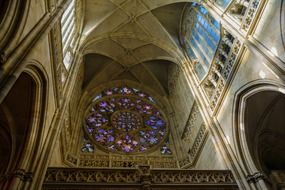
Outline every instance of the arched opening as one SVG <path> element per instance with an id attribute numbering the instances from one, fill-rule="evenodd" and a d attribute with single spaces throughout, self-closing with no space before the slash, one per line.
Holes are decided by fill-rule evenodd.
<path id="1" fill-rule="evenodd" d="M 0 105 L 0 164 L 0 172 L 1 177 L 9 176 L 13 175 L 14 171 L 19 168 L 19 164 L 22 158 L 24 147 L 25 149 L 27 139 L 35 114 L 35 102 L 36 84 L 34 80 L 31 76 L 26 73 L 22 73 L 4 100 Z"/>
<path id="2" fill-rule="evenodd" d="M 0 24 L 2 22 L 3 18 L 4 17 L 8 7 L 9 3 L 9 1 L 1 0 L 0 1 Z"/>
<path id="3" fill-rule="evenodd" d="M 257 170 L 261 171 L 268 179 L 268 185 L 272 188 L 278 188 L 275 186 L 279 184 L 279 180 L 284 180 L 284 177 L 282 178 L 285 168 L 285 119 L 284 115 L 285 111 L 285 95 L 278 91 L 261 91 L 251 96 L 247 99 L 245 103 L 244 118 L 244 131 L 248 149 Z M 257 181 L 259 179 L 253 179 Z"/>

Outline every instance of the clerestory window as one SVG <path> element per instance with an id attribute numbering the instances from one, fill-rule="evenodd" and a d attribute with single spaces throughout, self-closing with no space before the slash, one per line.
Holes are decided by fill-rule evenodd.
<path id="1" fill-rule="evenodd" d="M 75 0 L 72 0 L 63 14 L 61 20 L 61 31 L 62 41 L 63 61 L 64 65 L 67 70 L 69 69 L 73 60 L 73 58 L 75 47 L 76 26 L 75 17 Z"/>
<path id="2" fill-rule="evenodd" d="M 216 51 L 218 45 L 220 40 L 220 25 L 209 13 L 204 7 L 196 3 L 192 3 L 185 12 L 182 25 L 182 42 L 185 48 L 185 50 L 189 57 L 192 61 L 197 75 L 200 80 L 206 75 L 208 71 Z"/>

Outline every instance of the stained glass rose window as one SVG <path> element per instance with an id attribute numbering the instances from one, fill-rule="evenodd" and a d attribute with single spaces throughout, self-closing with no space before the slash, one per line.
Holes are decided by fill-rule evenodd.
<path id="1" fill-rule="evenodd" d="M 124 87 L 120 87 L 118 88 L 113 88 L 105 90 L 94 98 L 92 103 L 87 111 L 84 126 L 86 132 L 88 136 L 97 146 L 106 151 L 121 153 L 142 153 L 154 149 L 157 145 L 161 145 L 165 140 L 168 134 L 167 123 L 164 115 L 157 105 L 154 99 L 147 94 L 134 88 Z"/>

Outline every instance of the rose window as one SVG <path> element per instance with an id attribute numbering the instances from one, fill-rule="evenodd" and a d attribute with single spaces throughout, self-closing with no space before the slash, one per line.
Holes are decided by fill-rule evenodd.
<path id="1" fill-rule="evenodd" d="M 112 120 L 112 125 L 116 128 L 120 130 L 128 132 L 128 131 L 135 130 L 141 127 L 142 125 L 142 120 L 141 116 L 137 113 L 136 112 L 124 111 L 120 111 L 113 114 L 112 117 L 111 122 Z"/>
<path id="2" fill-rule="evenodd" d="M 164 142 L 168 135 L 167 124 L 165 117 L 152 97 L 136 89 L 127 87 L 123 87 L 119 88 L 114 88 L 106 90 L 95 97 L 87 112 L 85 121 L 84 122 L 84 127 L 89 139 L 93 141 L 98 147 L 105 151 L 108 151 L 120 153 L 140 153 L 152 150 L 159 145 Z"/>

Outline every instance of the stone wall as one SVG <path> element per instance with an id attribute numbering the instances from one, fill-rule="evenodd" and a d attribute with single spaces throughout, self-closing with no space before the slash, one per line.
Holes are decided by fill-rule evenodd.
<path id="1" fill-rule="evenodd" d="M 212 137 L 208 137 L 202 150 L 201 151 L 199 158 L 197 161 L 196 165 L 193 167 L 196 169 L 202 170 L 204 169 L 208 169 L 210 168 L 214 170 L 225 169 L 227 168 L 222 157 L 218 151 L 216 146 L 214 144 Z"/>

